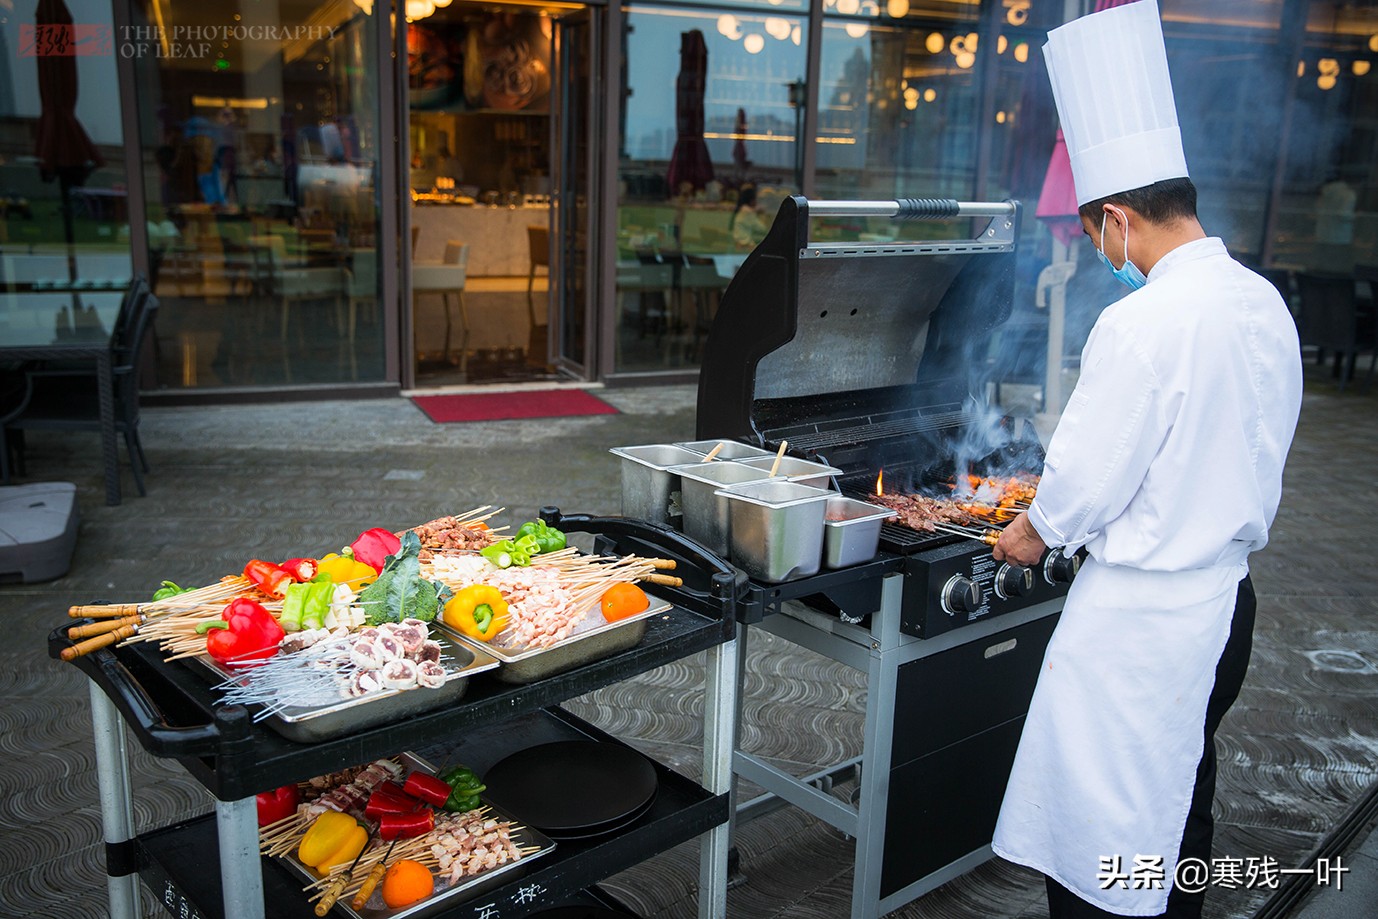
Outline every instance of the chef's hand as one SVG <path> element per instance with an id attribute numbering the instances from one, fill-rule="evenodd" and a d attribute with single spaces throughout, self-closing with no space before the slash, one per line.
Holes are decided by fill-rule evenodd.
<path id="1" fill-rule="evenodd" d="M 995 559 L 1027 567 L 1031 567 L 1037 564 L 1046 550 L 1047 546 L 1029 521 L 1026 513 L 1022 513 L 1005 527 L 992 552 Z"/>

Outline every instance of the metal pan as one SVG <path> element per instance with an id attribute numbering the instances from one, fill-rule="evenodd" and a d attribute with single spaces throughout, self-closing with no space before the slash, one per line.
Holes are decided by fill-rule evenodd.
<path id="1" fill-rule="evenodd" d="M 431 627 L 429 636 L 441 644 L 442 660 L 448 674 L 445 684 L 437 689 L 388 690 L 359 697 L 343 698 L 337 703 L 319 706 L 287 707 L 262 720 L 266 725 L 289 740 L 304 743 L 318 742 L 386 722 L 398 720 L 458 701 L 466 693 L 469 677 L 497 668 L 500 663 L 483 648 L 453 641 L 439 629 Z M 234 679 L 237 674 L 205 656 L 199 656 L 187 660 L 222 681 Z"/>
<path id="2" fill-rule="evenodd" d="M 499 819 L 510 821 L 521 828 L 512 831 L 512 840 L 522 847 L 539 846 L 539 850 L 526 855 L 519 860 L 492 869 L 448 887 L 441 887 L 438 880 L 436 892 L 426 899 L 407 907 L 391 909 L 386 906 L 381 896 L 381 885 L 361 910 L 352 909 L 352 896 L 342 897 L 332 910 L 359 919 L 417 919 L 434 914 L 459 901 L 480 895 L 525 873 L 533 861 L 553 851 L 557 843 L 538 831 L 523 825 L 515 816 L 481 798 L 482 803 L 489 807 L 491 815 Z M 407 768 L 434 774 L 436 767 L 414 753 L 406 752 L 397 758 Z M 291 856 L 282 859 L 292 871 L 306 881 L 315 881 L 315 874 Z"/>
<path id="3" fill-rule="evenodd" d="M 609 656 L 635 646 L 644 638 L 649 618 L 672 610 L 672 604 L 650 595 L 650 606 L 644 612 L 607 624 L 595 606 L 570 636 L 549 648 L 506 648 L 498 644 L 478 642 L 450 628 L 437 618 L 436 623 L 457 641 L 485 652 L 502 663 L 496 675 L 500 681 L 517 684 L 531 683 Z"/>

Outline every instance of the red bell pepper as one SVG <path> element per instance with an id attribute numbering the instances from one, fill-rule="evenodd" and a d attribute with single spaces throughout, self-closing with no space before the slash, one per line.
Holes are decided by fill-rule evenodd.
<path id="1" fill-rule="evenodd" d="M 386 841 L 401 838 L 410 838 L 423 835 L 434 829 L 434 813 L 430 808 L 422 807 L 415 811 L 403 814 L 383 814 L 379 822 L 379 837 Z"/>
<path id="2" fill-rule="evenodd" d="M 281 563 L 278 567 L 288 572 L 296 582 L 309 582 L 316 574 L 318 569 L 318 560 L 310 558 L 292 558 Z"/>
<path id="3" fill-rule="evenodd" d="M 253 559 L 246 564 L 244 571 L 244 577 L 265 593 L 271 596 L 280 598 L 284 596 L 288 586 L 294 582 L 293 575 L 275 564 L 258 559 Z"/>
<path id="4" fill-rule="evenodd" d="M 375 793 L 370 796 L 365 808 L 364 815 L 370 821 L 379 822 L 384 815 L 395 815 L 411 813 L 417 809 L 418 805 L 416 800 L 404 796 L 396 798 L 386 795 L 380 795 Z"/>
<path id="5" fill-rule="evenodd" d="M 240 597 L 230 602 L 223 611 L 221 620 L 202 623 L 195 628 L 198 634 L 207 634 L 207 653 L 216 661 L 226 664 L 243 664 L 267 659 L 275 655 L 285 632 L 272 614 L 256 601 Z"/>
<path id="6" fill-rule="evenodd" d="M 256 796 L 258 826 L 262 827 L 279 821 L 295 813 L 300 799 L 298 786 L 294 783 L 282 786 L 272 791 L 260 792 Z"/>
<path id="7" fill-rule="evenodd" d="M 397 554 L 401 547 L 401 541 L 394 533 L 382 528 L 372 528 L 361 533 L 350 546 L 355 559 L 381 572 L 388 556 Z"/>
<path id="8" fill-rule="evenodd" d="M 442 807 L 448 799 L 453 790 L 447 783 L 435 776 L 413 770 L 408 776 L 403 787 L 405 793 L 435 807 Z"/>

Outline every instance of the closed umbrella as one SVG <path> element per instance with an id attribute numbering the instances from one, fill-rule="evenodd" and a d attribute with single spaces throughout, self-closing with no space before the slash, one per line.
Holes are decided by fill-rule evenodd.
<path id="1" fill-rule="evenodd" d="M 1052 154 L 1045 176 L 1034 216 L 1046 223 L 1053 234 L 1065 245 L 1070 246 L 1081 229 L 1070 159 L 1061 129 L 1057 133 Z"/>
<path id="2" fill-rule="evenodd" d="M 69 53 L 51 53 L 37 57 L 37 74 L 41 106 L 35 148 L 43 181 L 51 182 L 55 177 L 59 184 L 64 235 L 68 250 L 69 279 L 74 282 L 76 278 L 74 235 L 70 194 L 71 188 L 82 185 L 93 170 L 104 164 L 104 160 L 77 119 L 75 109 L 78 96 L 78 76 L 75 56 Z M 65 44 L 72 42 L 72 17 L 63 0 L 39 0 L 35 15 L 35 23 L 38 28 L 65 34 Z M 61 46 L 51 50 L 60 52 L 72 50 Z M 76 296 L 73 292 L 73 306 L 76 310 Z"/>
<path id="3" fill-rule="evenodd" d="M 704 137 L 704 96 L 706 87 L 707 49 L 703 34 L 699 29 L 682 33 L 681 50 L 681 67 L 676 83 L 676 141 L 667 172 L 667 181 L 671 195 L 677 194 L 683 184 L 695 190 L 703 189 L 713 178 L 713 168 Z"/>
<path id="4" fill-rule="evenodd" d="M 732 158 L 737 171 L 737 178 L 739 182 L 745 180 L 746 172 L 751 162 L 748 158 L 747 150 L 745 144 L 745 137 L 748 127 L 746 114 L 744 108 L 738 108 L 735 121 L 734 132 L 737 136 L 733 146 Z"/>

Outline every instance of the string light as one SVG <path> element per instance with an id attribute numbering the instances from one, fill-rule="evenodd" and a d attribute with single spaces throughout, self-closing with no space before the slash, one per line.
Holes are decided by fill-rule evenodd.
<path id="1" fill-rule="evenodd" d="M 910 10 L 909 0 L 888 0 L 886 7 L 888 15 L 892 18 L 901 19 L 907 16 Z"/>
<path id="2" fill-rule="evenodd" d="M 941 33 L 937 32 L 933 32 L 928 35 L 925 41 L 925 47 L 930 54 L 940 54 L 946 45 L 946 41 Z"/>
<path id="3" fill-rule="evenodd" d="M 757 54 L 761 52 L 765 45 L 765 40 L 763 36 L 757 33 L 752 33 L 745 36 L 743 40 L 743 46 L 746 51 L 751 54 Z"/>

